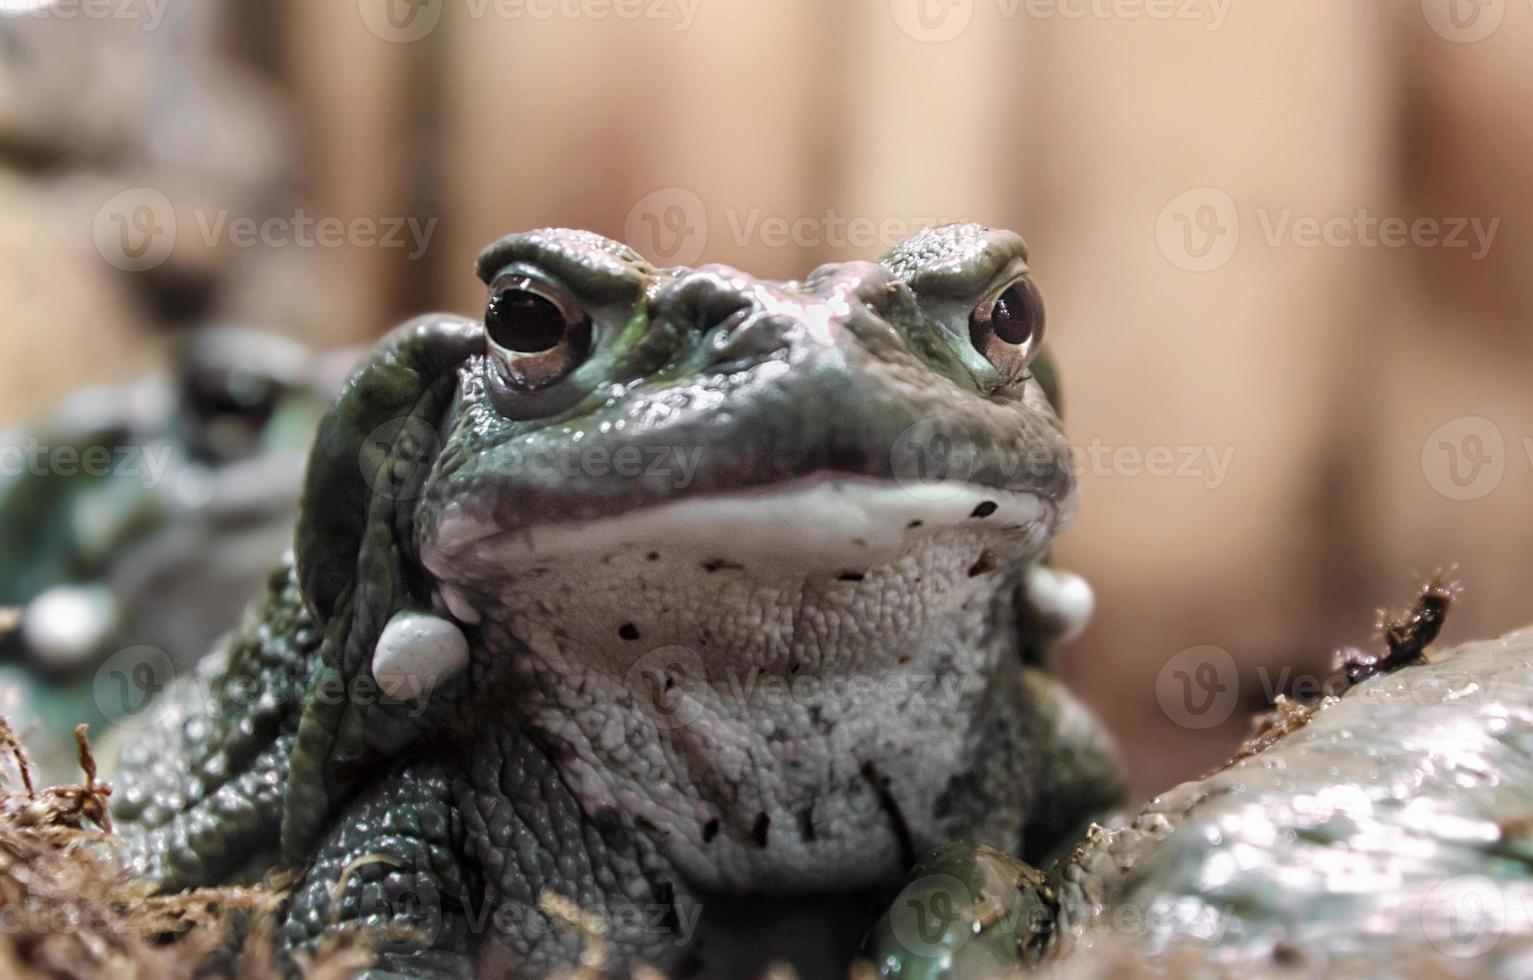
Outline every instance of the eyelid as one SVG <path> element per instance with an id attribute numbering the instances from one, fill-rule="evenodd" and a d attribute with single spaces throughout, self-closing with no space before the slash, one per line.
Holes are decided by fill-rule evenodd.
<path id="1" fill-rule="evenodd" d="M 504 293 L 510 291 L 528 292 L 547 300 L 554 305 L 567 320 L 572 321 L 588 318 L 587 312 L 571 292 L 560 283 L 532 268 L 513 265 L 504 269 L 491 281 L 490 290 L 492 302 Z"/>
<path id="2" fill-rule="evenodd" d="M 1031 281 L 1030 270 L 1024 269 L 1001 281 L 984 295 L 974 308 L 973 316 L 984 322 L 989 322 L 1001 297 L 1015 286 L 1026 284 L 1030 291 L 1036 293 L 1036 287 Z"/>

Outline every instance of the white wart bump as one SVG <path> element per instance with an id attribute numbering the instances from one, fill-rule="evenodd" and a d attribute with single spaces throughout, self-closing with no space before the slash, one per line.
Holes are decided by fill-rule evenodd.
<path id="1" fill-rule="evenodd" d="M 466 665 L 469 657 L 467 638 L 455 623 L 432 614 L 413 611 L 403 611 L 394 615 L 384 629 L 376 645 L 372 663 L 373 675 L 383 693 L 391 698 L 406 700 L 423 696 Z"/>
<path id="2" fill-rule="evenodd" d="M 1095 603 L 1094 591 L 1089 583 L 1079 575 L 1035 563 L 1029 568 L 1027 578 L 1027 595 L 1030 602 L 1050 621 L 1057 633 L 1056 642 L 1068 642 L 1078 637 L 1086 628 L 1094 611 Z"/>

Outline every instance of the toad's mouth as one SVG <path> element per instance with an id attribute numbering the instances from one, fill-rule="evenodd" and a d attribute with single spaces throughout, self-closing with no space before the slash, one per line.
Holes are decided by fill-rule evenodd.
<path id="1" fill-rule="evenodd" d="M 684 560 L 707 571 L 745 573 L 751 577 L 792 578 L 822 574 L 858 575 L 858 571 L 888 565 L 913 552 L 957 537 L 982 543 L 1000 563 L 1039 555 L 1073 515 L 1073 495 L 1059 502 L 1039 494 L 959 482 L 908 483 L 822 473 L 773 487 L 700 495 L 583 522 L 541 523 L 503 532 L 462 511 L 442 515 L 420 555 L 425 566 L 440 579 L 459 582 L 488 581 L 498 574 L 536 574 L 556 567 Z"/>

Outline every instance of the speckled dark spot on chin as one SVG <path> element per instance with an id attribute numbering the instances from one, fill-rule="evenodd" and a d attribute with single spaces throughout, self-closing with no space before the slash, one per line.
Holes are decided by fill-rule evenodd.
<path id="1" fill-rule="evenodd" d="M 601 807 L 592 816 L 592 825 L 605 832 L 614 832 L 622 825 L 622 819 L 615 807 Z"/>
<path id="2" fill-rule="evenodd" d="M 753 838 L 759 847 L 766 848 L 768 844 L 769 831 L 771 819 L 766 813 L 762 812 L 756 816 L 752 831 Z"/>
<path id="3" fill-rule="evenodd" d="M 652 551 L 647 554 L 646 559 L 651 562 L 658 561 L 662 555 L 657 551 Z"/>
<path id="4" fill-rule="evenodd" d="M 701 565 L 705 571 L 709 573 L 714 573 L 722 570 L 743 571 L 745 566 L 723 559 L 713 559 Z"/>
<path id="5" fill-rule="evenodd" d="M 910 521 L 907 525 L 907 529 L 912 530 L 920 528 L 924 525 L 924 521 L 917 519 Z"/>
<path id="6" fill-rule="evenodd" d="M 640 633 L 633 623 L 625 623 L 618 630 L 619 636 L 626 641 L 634 641 L 640 639 Z"/>
<path id="7" fill-rule="evenodd" d="M 635 828 L 645 835 L 652 837 L 667 836 L 665 831 L 662 830 L 650 820 L 641 816 L 636 816 L 634 821 Z"/>
<path id="8" fill-rule="evenodd" d="M 812 804 L 799 812 L 798 818 L 800 833 L 804 841 L 813 841 L 817 839 L 813 818 L 813 809 Z"/>
<path id="9" fill-rule="evenodd" d="M 975 508 L 971 515 L 974 518 L 985 518 L 990 516 L 997 511 L 998 505 L 992 501 L 984 501 Z"/>
<path id="10" fill-rule="evenodd" d="M 984 549 L 967 573 L 971 578 L 994 572 L 1000 568 L 1000 562 L 996 555 L 989 549 Z"/>
<path id="11" fill-rule="evenodd" d="M 1283 969 L 1297 970 L 1305 965 L 1306 959 L 1302 951 L 1294 946 L 1284 942 L 1278 942 L 1272 950 L 1272 959 L 1273 963 Z"/>

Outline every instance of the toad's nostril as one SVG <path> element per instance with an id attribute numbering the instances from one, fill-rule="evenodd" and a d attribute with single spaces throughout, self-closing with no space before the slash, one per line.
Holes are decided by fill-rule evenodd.
<path id="1" fill-rule="evenodd" d="M 883 316 L 897 303 L 905 287 L 887 269 L 875 263 L 867 262 L 847 262 L 838 266 L 835 279 L 842 283 L 852 296 L 877 315 Z"/>
<path id="2" fill-rule="evenodd" d="M 788 346 L 799 322 L 784 315 L 762 313 L 752 309 L 738 310 L 711 330 L 704 344 L 717 361 L 732 361 L 770 355 Z"/>
<path id="3" fill-rule="evenodd" d="M 892 310 L 896 307 L 905 288 L 903 284 L 896 281 L 890 281 L 858 290 L 858 297 L 867 311 L 880 319 L 888 319 Z"/>
<path id="4" fill-rule="evenodd" d="M 753 305 L 742 297 L 716 297 L 714 301 L 698 308 L 696 312 L 695 321 L 700 332 L 714 336 L 734 333 L 750 318 L 754 311 Z"/>
<path id="5" fill-rule="evenodd" d="M 742 315 L 747 314 L 756 307 L 739 274 L 724 267 L 700 269 L 685 275 L 662 290 L 651 304 L 651 312 L 654 317 L 694 331 L 701 335 L 710 335 L 725 325 L 733 326 Z"/>
<path id="6" fill-rule="evenodd" d="M 740 332 L 751 319 L 752 309 L 742 308 L 734 311 L 711 325 L 703 324 L 703 328 L 708 337 L 708 343 L 711 348 L 718 349 L 728 345 L 732 339 Z"/>

